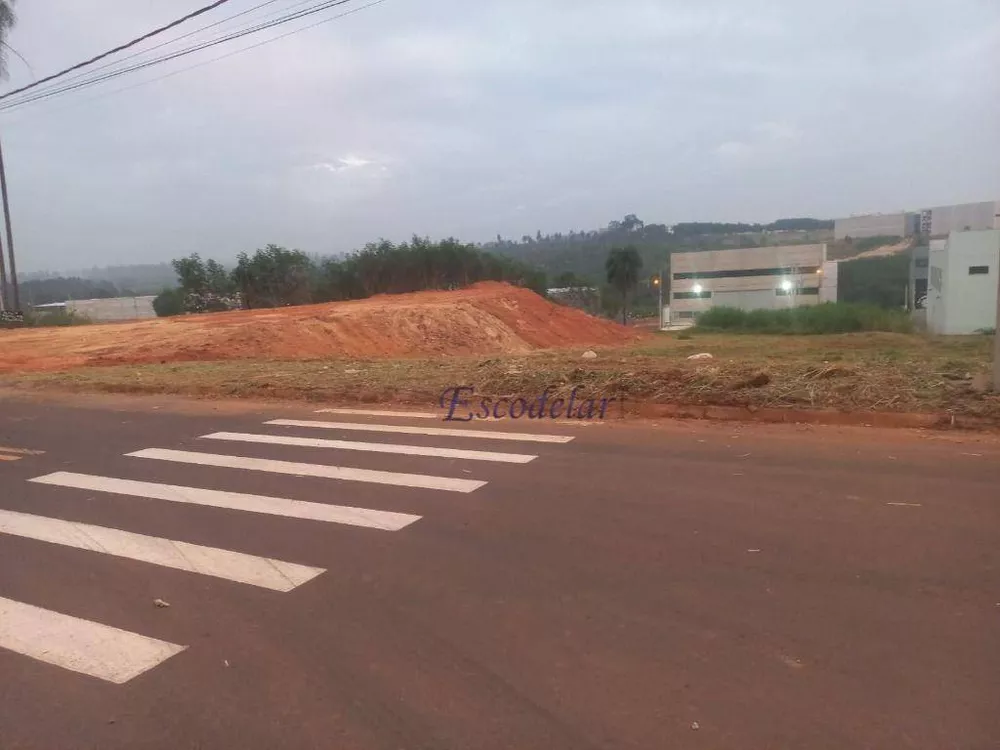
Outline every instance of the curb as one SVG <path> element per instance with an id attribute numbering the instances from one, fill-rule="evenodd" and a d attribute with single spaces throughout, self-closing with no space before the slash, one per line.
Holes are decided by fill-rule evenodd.
<path id="1" fill-rule="evenodd" d="M 823 425 L 946 430 L 952 429 L 973 430 L 1000 430 L 1000 419 L 939 413 L 847 412 L 832 410 L 808 410 L 789 408 L 779 408 L 645 403 L 633 404 L 629 411 L 630 415 L 646 418 L 698 419 L 716 421 L 742 421 L 749 422 L 815 424 Z"/>

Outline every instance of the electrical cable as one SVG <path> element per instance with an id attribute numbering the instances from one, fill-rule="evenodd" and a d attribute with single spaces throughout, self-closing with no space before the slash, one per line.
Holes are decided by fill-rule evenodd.
<path id="1" fill-rule="evenodd" d="M 182 73 L 197 69 L 210 64 L 257 48 L 316 27 L 326 23 L 346 17 L 375 6 L 382 4 L 387 0 L 372 0 L 372 1 L 352 9 L 256 43 L 198 63 L 187 67 L 178 69 L 154 78 L 146 80 L 118 89 L 103 93 L 65 107 L 57 108 L 59 111 L 121 93 L 166 79 Z M 9 109 L 14 109 L 20 106 L 20 101 L 4 107 L 0 105 L 0 112 L 5 112 Z"/>
<path id="2" fill-rule="evenodd" d="M 186 15 L 117 47 L 51 75 L 4 94 L 0 96 L 1 100 L 23 92 L 55 79 L 136 45 L 187 21 L 210 11 L 230 1 L 231 0 L 215 0 L 215 1 Z"/>
<path id="3" fill-rule="evenodd" d="M 237 18 L 250 14 L 280 0 L 266 0 L 264 2 L 215 22 L 147 48 L 87 70 L 83 70 L 68 78 L 64 83 L 79 80 L 99 71 L 118 66 L 128 60 L 143 56 L 155 50 L 168 46 L 212 28 L 222 25 Z M 314 0 L 300 0 L 283 9 L 285 10 L 305 4 Z M 283 11 L 279 11 L 264 15 L 262 19 L 275 15 Z"/>
<path id="4" fill-rule="evenodd" d="M 0 103 L 0 111 L 6 111 L 15 107 L 100 83 L 122 75 L 140 70 L 175 59 L 296 20 L 348 3 L 354 0 L 326 0 L 317 5 L 283 16 L 271 21 L 230 33 L 221 37 L 194 45 L 185 49 L 98 76 L 75 83 L 69 83 L 59 88 L 44 90 L 35 94 L 20 98 L 5 105 Z M 6 97 L 0 96 L 0 102 Z"/>

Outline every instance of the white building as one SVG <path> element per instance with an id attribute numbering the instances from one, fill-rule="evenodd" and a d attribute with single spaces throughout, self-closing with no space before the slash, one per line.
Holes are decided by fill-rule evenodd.
<path id="1" fill-rule="evenodd" d="M 38 305 L 33 308 L 38 312 L 55 311 L 64 311 L 97 322 L 111 322 L 155 318 L 156 314 L 152 303 L 156 296 L 142 296 L 138 297 L 129 297 L 87 300 L 72 300 L 67 302 Z"/>
<path id="2" fill-rule="evenodd" d="M 694 318 L 699 313 L 717 305 L 745 309 L 778 309 L 837 300 L 837 263 L 826 261 L 826 244 L 810 244 L 678 253 L 671 254 L 670 318 L 672 323 Z"/>
<path id="3" fill-rule="evenodd" d="M 896 212 L 898 213 L 860 215 L 834 220 L 834 235 L 836 240 L 842 240 L 847 238 L 858 239 L 872 237 L 902 237 L 914 234 L 916 223 L 913 215 L 906 212 Z"/>
<path id="4" fill-rule="evenodd" d="M 920 215 L 920 232 L 933 237 L 942 237 L 957 231 L 973 231 L 993 229 L 1000 229 L 1000 200 L 984 202 L 937 207 L 921 210 Z"/>
<path id="5" fill-rule="evenodd" d="M 927 327 L 929 332 L 937 334 L 972 334 L 984 329 L 994 328 L 997 323 L 998 277 L 1000 270 L 1000 229 L 976 231 L 953 231 L 945 241 L 932 241 L 929 252 L 929 263 L 927 309 Z"/>
<path id="6" fill-rule="evenodd" d="M 835 220 L 835 239 L 840 240 L 848 238 L 856 239 L 879 236 L 904 237 L 918 233 L 932 237 L 944 237 L 955 231 L 973 231 L 993 229 L 1000 229 L 1000 201 L 981 202 L 933 207 L 911 212 L 904 211 L 895 213 L 858 215 Z"/>

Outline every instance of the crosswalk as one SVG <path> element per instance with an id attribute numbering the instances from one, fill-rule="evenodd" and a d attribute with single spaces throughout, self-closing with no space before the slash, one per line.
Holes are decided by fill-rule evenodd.
<path id="1" fill-rule="evenodd" d="M 391 419 L 414 416 L 406 413 L 353 410 L 318 410 L 354 419 L 377 418 L 380 422 L 276 419 L 264 422 L 262 432 L 212 432 L 196 437 L 219 451 L 146 446 L 123 455 L 141 473 L 143 467 L 174 466 L 183 477 L 187 466 L 211 470 L 212 488 L 82 472 L 57 471 L 28 479 L 29 484 L 50 487 L 62 503 L 79 509 L 79 500 L 98 495 L 212 508 L 273 518 L 280 517 L 379 531 L 400 532 L 422 519 L 418 514 L 297 499 L 295 477 L 398 488 L 464 494 L 480 490 L 489 480 L 453 475 L 455 461 L 469 462 L 464 475 L 491 464 L 521 467 L 540 458 L 536 452 L 504 452 L 427 444 L 443 440 L 520 442 L 530 444 L 566 444 L 573 436 L 468 428 L 440 428 L 390 423 Z M 278 593 L 288 593 L 326 573 L 321 567 L 174 539 L 0 508 L 0 535 L 124 559 Z M 60 668 L 116 684 L 127 682 L 183 652 L 187 647 L 4 597 L 0 590 L 0 647 Z M 243 473 L 283 477 L 281 496 L 238 492 L 224 487 Z M 381 461 L 401 458 L 426 462 L 428 474 L 325 463 L 333 455 L 349 464 L 353 458 Z M 421 436 L 420 445 L 377 441 L 380 435 Z M 255 454 L 284 451 L 283 459 L 235 454 L 251 446 Z M 359 433 L 376 433 L 375 441 L 349 440 Z M 301 452 L 300 460 L 286 460 L 291 449 Z"/>

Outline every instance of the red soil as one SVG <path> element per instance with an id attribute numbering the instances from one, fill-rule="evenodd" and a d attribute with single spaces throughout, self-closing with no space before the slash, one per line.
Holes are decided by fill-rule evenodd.
<path id="1" fill-rule="evenodd" d="M 590 345 L 610 345 L 637 339 L 641 334 L 621 326 L 548 301 L 530 291 L 496 282 L 484 282 L 463 290 L 378 296 L 364 300 L 275 309 L 231 312 L 126 323 L 59 328 L 0 331 L 0 371 L 54 370 L 84 365 L 148 363 L 262 358 L 391 357 L 524 353 L 535 349 Z"/>

